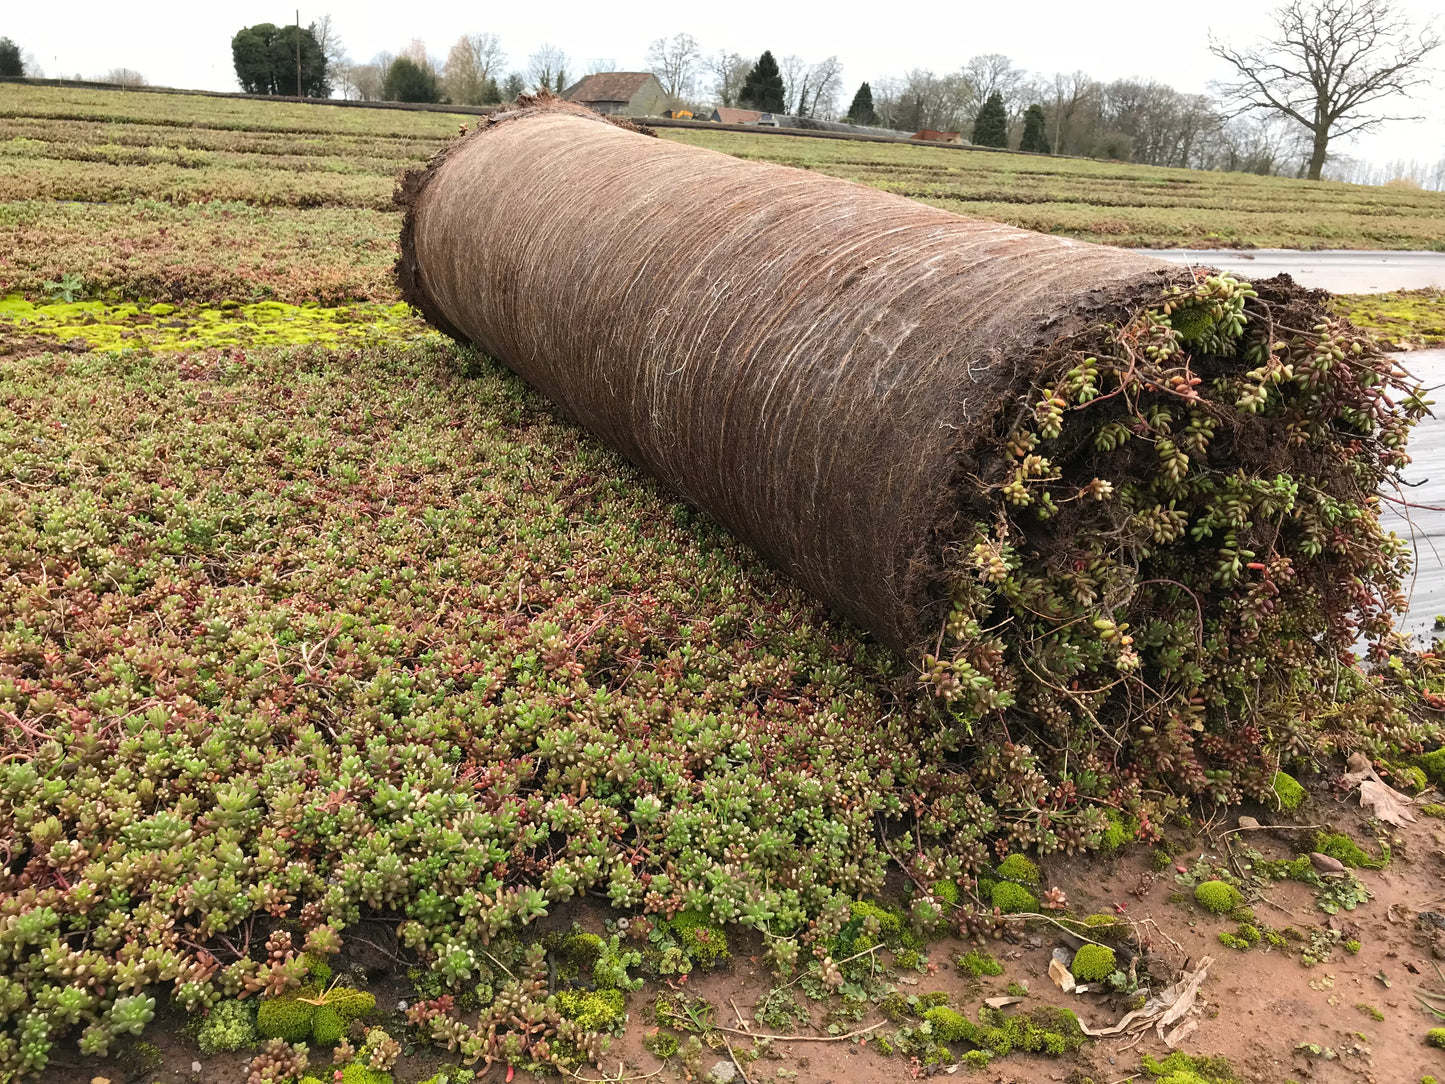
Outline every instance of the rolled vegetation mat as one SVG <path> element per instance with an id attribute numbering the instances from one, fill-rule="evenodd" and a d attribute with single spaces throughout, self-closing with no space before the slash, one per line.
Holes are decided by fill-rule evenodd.
<path id="1" fill-rule="evenodd" d="M 756 547 L 766 558 L 915 663 L 946 724 L 974 737 L 976 778 L 1016 845 L 1074 849 L 1113 838 L 1143 788 L 1221 800 L 1273 796 L 1280 762 L 1341 746 L 1418 747 L 1420 731 L 1353 661 L 1360 641 L 1380 660 L 1398 644 L 1391 617 L 1403 609 L 1409 547 L 1379 524 L 1380 493 L 1399 481 L 1409 429 L 1427 410 L 1420 389 L 1370 342 L 1285 277 L 1253 284 L 1112 249 L 955 215 L 860 185 L 656 139 L 553 100 L 495 116 L 404 180 L 397 198 L 407 209 L 397 276 L 404 295 L 436 326 L 492 355 L 551 398 L 563 412 Z"/>

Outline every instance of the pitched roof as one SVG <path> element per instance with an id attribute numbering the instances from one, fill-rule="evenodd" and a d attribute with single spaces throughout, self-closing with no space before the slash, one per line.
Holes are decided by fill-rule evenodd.
<path id="1" fill-rule="evenodd" d="M 626 102 L 632 99 L 649 79 L 655 79 L 651 72 L 607 72 L 588 75 L 566 91 L 564 96 L 567 100 L 577 102 Z"/>
<path id="2" fill-rule="evenodd" d="M 715 112 L 720 123 L 738 124 L 755 123 L 759 121 L 762 116 L 761 112 L 743 109 L 724 107 L 718 107 Z"/>

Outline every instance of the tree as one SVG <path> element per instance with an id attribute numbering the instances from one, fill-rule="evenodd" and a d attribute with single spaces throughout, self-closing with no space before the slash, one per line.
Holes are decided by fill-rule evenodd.
<path id="1" fill-rule="evenodd" d="M 847 120 L 851 123 L 859 125 L 875 125 L 878 121 L 878 117 L 874 107 L 872 90 L 870 84 L 866 81 L 861 84 L 854 97 L 847 113 Z"/>
<path id="2" fill-rule="evenodd" d="M 738 54 L 721 51 L 705 61 L 706 68 L 713 78 L 712 92 L 719 105 L 726 107 L 733 107 L 740 104 L 741 95 L 752 65 Z"/>
<path id="3" fill-rule="evenodd" d="M 273 24 L 264 23 L 241 29 L 232 39 L 233 61 L 238 82 L 246 93 L 276 95 L 296 95 L 323 98 L 331 95 L 326 58 L 311 29 L 300 29 L 296 26 L 278 27 Z M 298 38 L 300 67 L 298 78 Z"/>
<path id="4" fill-rule="evenodd" d="M 1000 95 L 1007 115 L 1016 115 L 1017 101 L 1025 75 L 1021 69 L 1015 68 L 1009 58 L 1001 54 L 993 53 L 971 58 L 961 73 L 972 85 L 977 101 L 985 102 L 996 93 Z"/>
<path id="5" fill-rule="evenodd" d="M 148 81 L 140 72 L 127 68 L 121 67 L 111 69 L 98 80 L 102 82 L 132 88 L 144 87 L 148 85 Z"/>
<path id="6" fill-rule="evenodd" d="M 440 88 L 436 74 L 428 67 L 424 67 L 408 56 L 402 56 L 395 59 L 387 69 L 383 82 L 382 99 L 389 101 L 423 103 L 434 103 L 440 100 Z"/>
<path id="7" fill-rule="evenodd" d="M 975 145 L 1001 148 L 1007 146 L 1008 128 L 1008 119 L 1002 95 L 999 91 L 993 91 L 978 112 L 974 125 L 971 140 Z"/>
<path id="8" fill-rule="evenodd" d="M 1047 133 L 1047 123 L 1041 104 L 1032 104 L 1027 110 L 1024 117 L 1024 127 L 1019 150 L 1047 154 L 1051 151 Z"/>
<path id="9" fill-rule="evenodd" d="M 470 105 L 484 105 L 495 104 L 501 100 L 496 75 L 507 58 L 495 33 L 477 33 L 463 36 L 451 47 L 443 72 L 443 81 L 449 100 L 455 103 Z"/>
<path id="10" fill-rule="evenodd" d="M 565 53 L 555 45 L 545 44 L 538 51 L 529 57 L 528 74 L 534 92 L 547 91 L 560 94 L 564 88 L 565 70 L 568 60 Z"/>
<path id="11" fill-rule="evenodd" d="M 0 39 L 0 77 L 22 77 L 26 74 L 19 47 L 12 39 L 5 37 Z"/>
<path id="12" fill-rule="evenodd" d="M 524 75 L 520 72 L 514 71 L 508 74 L 501 88 L 503 101 L 510 102 L 516 102 L 520 96 L 525 93 L 526 85 Z"/>
<path id="13" fill-rule="evenodd" d="M 329 70 L 333 71 L 346 63 L 345 49 L 338 32 L 333 22 L 332 16 L 328 13 L 311 23 L 308 28 L 326 60 Z"/>
<path id="14" fill-rule="evenodd" d="M 796 111 L 798 115 L 831 119 L 837 114 L 837 95 L 841 87 L 842 65 L 835 54 L 812 66 L 807 72 L 799 90 Z"/>
<path id="15" fill-rule="evenodd" d="M 671 39 L 659 38 L 650 44 L 646 57 L 648 68 L 657 78 L 670 103 L 674 106 L 692 96 L 701 52 L 697 42 L 689 35 L 680 32 Z"/>
<path id="16" fill-rule="evenodd" d="M 770 51 L 765 51 L 746 76 L 739 99 L 742 104 L 752 109 L 766 112 L 785 113 L 785 85 L 777 63 Z"/>
<path id="17" fill-rule="evenodd" d="M 1242 50 L 1210 36 L 1210 51 L 1233 67 L 1239 80 L 1217 84 L 1218 91 L 1242 112 L 1264 109 L 1291 118 L 1305 129 L 1312 140 L 1307 175 L 1312 180 L 1320 179 L 1331 140 L 1374 129 L 1387 120 L 1419 119 L 1386 112 L 1388 100 L 1405 96 L 1429 80 L 1419 65 L 1441 42 L 1429 21 L 1418 31 L 1393 7 L 1392 0 L 1291 0 L 1274 12 L 1275 34 Z"/>

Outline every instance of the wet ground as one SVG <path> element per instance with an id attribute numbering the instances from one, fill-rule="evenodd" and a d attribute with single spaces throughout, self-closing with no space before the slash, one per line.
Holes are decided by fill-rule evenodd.
<path id="1" fill-rule="evenodd" d="M 1430 349 L 1395 355 L 1402 365 L 1422 381 L 1426 388 L 1439 389 L 1435 395 L 1437 417 L 1425 419 L 1415 430 L 1410 448 L 1413 461 L 1405 476 L 1411 487 L 1391 496 L 1411 502 L 1412 508 L 1386 500 L 1383 514 L 1395 531 L 1413 541 L 1416 553 L 1416 568 L 1410 610 L 1405 623 L 1407 630 L 1428 637 L 1436 615 L 1445 615 L 1445 349 Z"/>
<path id="2" fill-rule="evenodd" d="M 1326 289 L 1336 293 L 1378 293 L 1445 285 L 1445 252 L 1332 250 L 1306 251 L 1277 249 L 1237 250 L 1175 250 L 1136 250 L 1173 263 L 1205 265 L 1257 279 L 1287 273 L 1303 286 Z"/>

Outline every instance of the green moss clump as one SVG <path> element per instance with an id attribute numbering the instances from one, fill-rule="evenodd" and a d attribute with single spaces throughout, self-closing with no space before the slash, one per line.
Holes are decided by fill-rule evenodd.
<path id="1" fill-rule="evenodd" d="M 1157 1079 L 1160 1084 L 1240 1084 L 1228 1060 L 1222 1057 L 1191 1057 L 1177 1051 L 1160 1061 L 1146 1054 L 1141 1057 L 1141 1069 Z"/>
<path id="2" fill-rule="evenodd" d="M 1361 950 L 1362 946 L 1361 942 L 1355 939 L 1349 939 L 1344 941 L 1342 946 L 1346 951 L 1352 955 L 1357 954 Z"/>
<path id="3" fill-rule="evenodd" d="M 993 1057 L 992 1053 L 986 1050 L 974 1049 L 962 1055 L 960 1062 L 971 1069 L 982 1069 L 987 1067 Z"/>
<path id="4" fill-rule="evenodd" d="M 296 992 L 274 997 L 263 998 L 258 1005 L 256 1025 L 259 1035 L 265 1039 L 280 1038 L 292 1043 L 306 1040 L 311 1035 L 312 1021 L 316 1006 L 299 1000 L 300 996 L 315 997 L 318 993 L 313 989 L 305 989 Z"/>
<path id="5" fill-rule="evenodd" d="M 1002 860 L 995 869 L 1000 878 L 1032 886 L 1039 885 L 1041 878 L 1041 874 L 1037 866 L 1026 857 L 1020 854 L 1011 854 Z"/>
<path id="6" fill-rule="evenodd" d="M 1208 310 L 1199 306 L 1187 306 L 1175 310 L 1170 316 L 1170 323 L 1183 342 L 1191 342 L 1199 339 L 1210 333 L 1214 326 L 1214 319 Z"/>
<path id="7" fill-rule="evenodd" d="M 1291 811 L 1297 809 L 1307 797 L 1307 793 L 1302 785 L 1290 775 L 1282 771 L 1276 771 L 1273 780 L 1273 789 L 1282 810 Z"/>
<path id="8" fill-rule="evenodd" d="M 657 1057 L 664 1060 L 673 1056 L 678 1052 L 679 1040 L 675 1034 L 663 1031 L 658 1031 L 644 1037 L 643 1042 L 644 1048 Z"/>
<path id="9" fill-rule="evenodd" d="M 1103 980 L 1116 970 L 1116 955 L 1113 949 L 1098 945 L 1085 944 L 1076 952 L 1071 967 L 1071 971 L 1075 978 L 1086 982 Z"/>
<path id="10" fill-rule="evenodd" d="M 1223 881 L 1211 880 L 1202 883 L 1195 888 L 1195 901 L 1211 913 L 1224 914 L 1232 910 L 1242 902 L 1242 896 L 1237 889 Z"/>
<path id="11" fill-rule="evenodd" d="M 602 1032 L 613 1030 L 625 1020 L 625 1000 L 622 991 L 613 989 L 592 991 L 574 990 L 559 991 L 555 996 L 556 1004 L 559 1012 L 585 1030 Z"/>
<path id="12" fill-rule="evenodd" d="M 1437 818 L 1445 818 L 1445 804 L 1435 803 L 1427 803 L 1418 807 L 1425 815 Z"/>
<path id="13" fill-rule="evenodd" d="M 923 1018 L 930 1024 L 935 1036 L 942 1042 L 970 1042 L 978 1046 L 982 1045 L 982 1029 L 962 1014 L 945 1006 L 938 1006 L 927 1011 Z"/>
<path id="14" fill-rule="evenodd" d="M 1419 756 L 1416 760 L 1417 765 L 1422 769 L 1430 781 L 1438 785 L 1445 785 L 1445 747 Z"/>
<path id="15" fill-rule="evenodd" d="M 1127 842 L 1132 834 L 1122 818 L 1110 811 L 1105 814 L 1107 826 L 1100 836 L 1100 849 L 1105 852 L 1112 852 L 1117 850 Z"/>
<path id="16" fill-rule="evenodd" d="M 1355 1008 L 1360 1012 L 1377 1022 L 1383 1022 L 1385 1018 L 1384 1014 L 1376 1007 L 1367 1003 L 1356 1003 Z"/>
<path id="17" fill-rule="evenodd" d="M 1003 967 L 1001 963 L 985 952 L 978 950 L 971 950 L 968 952 L 957 956 L 954 961 L 960 972 L 970 977 L 976 978 L 984 976 L 997 976 L 1003 974 Z"/>
<path id="18" fill-rule="evenodd" d="M 900 914 L 871 901 L 859 900 L 852 904 L 850 910 L 851 917 L 850 926 L 856 923 L 860 926 L 870 918 L 877 921 L 879 929 L 879 937 L 883 944 L 893 947 L 904 945 L 912 946 L 913 941 Z M 860 938 L 858 946 L 860 950 L 870 946 L 865 939 Z"/>
<path id="19" fill-rule="evenodd" d="M 1314 842 L 1316 851 L 1337 859 L 1348 867 L 1357 868 L 1376 868 L 1381 864 L 1373 859 L 1347 835 L 1340 833 L 1317 833 Z"/>
<path id="20" fill-rule="evenodd" d="M 932 886 L 932 893 L 939 900 L 948 906 L 957 906 L 962 898 L 959 887 L 954 881 L 945 879 L 937 882 Z"/>
<path id="21" fill-rule="evenodd" d="M 1445 1028 L 1432 1028 L 1425 1033 L 1425 1041 L 1431 1045 L 1440 1047 L 1440 1049 L 1445 1050 Z"/>
<path id="22" fill-rule="evenodd" d="M 950 1001 L 950 995 L 945 991 L 932 991 L 915 996 L 914 1001 L 915 1013 L 922 1014 L 933 1008 L 945 1005 Z"/>
<path id="23" fill-rule="evenodd" d="M 1009 881 L 1001 881 L 994 886 L 991 896 L 991 901 L 994 906 L 1004 913 L 1036 912 L 1038 908 L 1038 899 L 1024 887 Z"/>
<path id="24" fill-rule="evenodd" d="M 318 1007 L 312 1018 L 311 1025 L 312 1040 L 320 1046 L 333 1047 L 343 1038 L 346 1032 L 346 1026 L 337 1010 L 328 1004 Z"/>
<path id="25" fill-rule="evenodd" d="M 1258 944 L 1262 936 L 1258 928 L 1248 922 L 1240 922 L 1234 933 L 1222 932 L 1218 934 L 1218 940 L 1226 946 L 1241 950 L 1247 950 Z"/>
<path id="26" fill-rule="evenodd" d="M 359 1062 L 352 1062 L 342 1070 L 341 1084 L 395 1084 L 391 1073 L 373 1069 Z"/>
<path id="27" fill-rule="evenodd" d="M 376 1004 L 376 997 L 369 992 L 348 987 L 335 987 L 326 993 L 325 1004 L 336 1011 L 344 1023 L 359 1019 L 374 1011 Z"/>
<path id="28" fill-rule="evenodd" d="M 303 959 L 308 968 L 308 976 L 313 984 L 322 989 L 329 984 L 333 976 L 333 970 L 323 957 L 317 954 L 308 952 L 303 955 Z"/>
<path id="29" fill-rule="evenodd" d="M 232 1052 L 251 1047 L 258 1039 L 255 1003 L 229 999 L 218 1002 L 204 1019 L 196 1033 L 198 1045 L 202 1053 L 209 1055 Z"/>
<path id="30" fill-rule="evenodd" d="M 705 970 L 716 967 L 729 958 L 730 954 L 726 933 L 722 928 L 709 922 L 707 917 L 701 910 L 689 909 L 681 912 L 671 921 L 671 928 L 686 955 L 697 965 Z"/>
<path id="31" fill-rule="evenodd" d="M 548 950 L 552 952 L 557 964 L 558 977 L 567 980 L 590 978 L 597 961 L 601 955 L 604 945 L 602 938 L 595 934 L 579 931 L 563 936 L 551 935 L 544 942 Z"/>
<path id="32" fill-rule="evenodd" d="M 921 964 L 921 955 L 916 949 L 901 949 L 894 955 L 894 966 L 905 969 L 915 969 Z"/>

